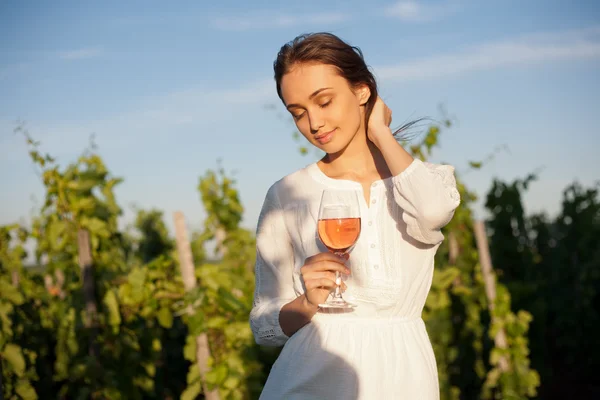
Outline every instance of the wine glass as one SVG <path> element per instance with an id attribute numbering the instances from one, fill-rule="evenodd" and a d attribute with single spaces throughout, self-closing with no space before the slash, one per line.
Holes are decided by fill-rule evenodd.
<path id="1" fill-rule="evenodd" d="M 350 251 L 354 246 L 360 234 L 361 228 L 361 222 L 359 196 L 360 194 L 354 190 L 324 190 L 321 198 L 318 221 L 318 234 L 321 241 L 327 248 L 331 252 L 342 257 Z M 341 281 L 340 272 L 336 271 L 336 288 L 333 297 L 326 302 L 318 305 L 322 308 L 352 308 L 356 305 L 347 302 L 342 298 L 341 291 Z"/>

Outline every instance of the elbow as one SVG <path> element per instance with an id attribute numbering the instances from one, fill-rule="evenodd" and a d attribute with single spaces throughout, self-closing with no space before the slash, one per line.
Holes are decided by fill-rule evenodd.
<path id="1" fill-rule="evenodd" d="M 454 207 L 450 209 L 443 209 L 437 208 L 428 210 L 424 210 L 419 216 L 419 225 L 424 229 L 428 231 L 439 231 L 450 222 L 454 215 L 455 208 Z"/>
<path id="2" fill-rule="evenodd" d="M 420 212 L 417 217 L 413 217 L 408 214 L 404 213 L 404 220 L 407 225 L 407 233 L 416 240 L 425 244 L 436 245 L 442 242 L 444 238 L 441 229 L 449 223 L 454 214 L 454 208 L 450 210 L 442 210 L 438 208 L 434 208 L 429 210 L 425 209 Z"/>
<path id="3" fill-rule="evenodd" d="M 260 337 L 258 334 L 253 332 L 254 334 L 254 340 L 257 345 L 262 346 L 269 346 L 270 344 L 270 342 L 269 341 L 265 339 Z"/>
<path id="4" fill-rule="evenodd" d="M 249 322 L 255 343 L 260 346 L 277 347 L 282 346 L 288 338 L 281 330 L 279 326 L 275 326 L 264 320 L 264 315 L 259 314 L 256 309 L 253 309 L 250 314 Z"/>
<path id="5" fill-rule="evenodd" d="M 456 187 L 452 187 L 451 192 L 440 201 L 424 205 L 419 213 L 419 223 L 423 228 L 434 231 L 440 230 L 452 220 L 456 209 L 460 203 L 460 195 Z"/>
<path id="6" fill-rule="evenodd" d="M 251 311 L 250 315 L 249 320 L 250 327 L 256 344 L 261 345 L 266 345 L 265 340 L 261 334 L 261 325 L 259 316 L 255 307 Z"/>
<path id="7" fill-rule="evenodd" d="M 260 346 L 273 347 L 280 347 L 284 345 L 286 341 L 286 339 L 277 336 L 272 332 L 255 332 L 253 329 L 253 334 L 255 343 Z"/>

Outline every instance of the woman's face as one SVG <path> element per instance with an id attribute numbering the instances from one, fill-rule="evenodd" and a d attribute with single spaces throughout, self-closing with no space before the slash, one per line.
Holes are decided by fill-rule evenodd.
<path id="1" fill-rule="evenodd" d="M 346 79 L 340 76 L 336 68 L 330 65 L 322 64 L 300 64 L 295 66 L 281 78 L 281 92 L 285 105 L 293 117 L 298 129 L 309 142 L 327 153 L 336 153 L 346 148 L 360 130 L 364 128 L 364 107 L 369 97 L 369 90 L 366 86 L 353 90 Z"/>

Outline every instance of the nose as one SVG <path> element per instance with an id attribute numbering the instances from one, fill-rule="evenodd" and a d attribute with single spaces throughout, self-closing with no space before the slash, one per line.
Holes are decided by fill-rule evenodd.
<path id="1" fill-rule="evenodd" d="M 324 120 L 324 119 L 321 113 L 313 111 L 313 112 L 309 113 L 308 118 L 309 116 L 310 129 L 312 134 L 316 134 L 319 130 L 321 128 L 325 125 Z"/>

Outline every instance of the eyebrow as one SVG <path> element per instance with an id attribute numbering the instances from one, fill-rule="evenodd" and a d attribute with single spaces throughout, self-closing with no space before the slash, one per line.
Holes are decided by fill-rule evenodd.
<path id="1" fill-rule="evenodd" d="M 311 99 L 313 98 L 323 91 L 330 89 L 334 89 L 330 87 L 324 87 L 326 88 L 321 88 L 313 92 L 309 97 L 309 99 Z M 286 105 L 286 108 L 297 107 L 302 107 L 298 104 L 290 104 Z"/>

